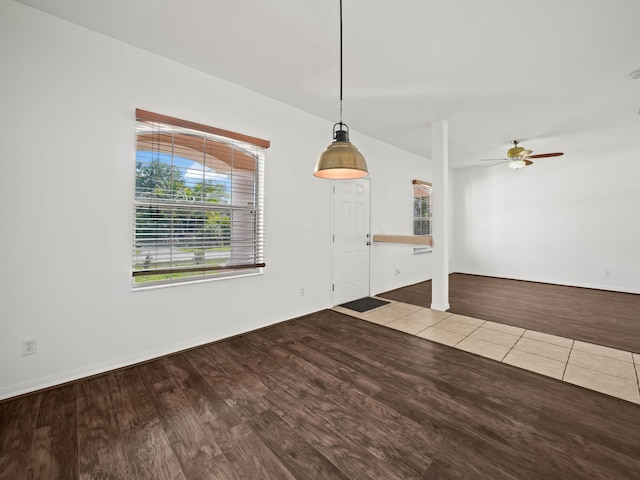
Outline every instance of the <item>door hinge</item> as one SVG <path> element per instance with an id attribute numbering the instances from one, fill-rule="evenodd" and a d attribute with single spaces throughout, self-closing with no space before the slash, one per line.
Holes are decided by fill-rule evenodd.
<path id="1" fill-rule="evenodd" d="M 332 235 L 332 242 L 335 242 L 335 235 Z"/>
<path id="2" fill-rule="evenodd" d="M 335 284 L 332 284 L 332 291 L 335 291 Z"/>

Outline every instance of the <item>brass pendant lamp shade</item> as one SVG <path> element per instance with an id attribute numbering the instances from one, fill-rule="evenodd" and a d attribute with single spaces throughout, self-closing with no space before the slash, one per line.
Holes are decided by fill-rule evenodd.
<path id="1" fill-rule="evenodd" d="M 318 158 L 316 164 L 314 174 L 316 177 L 329 179 L 353 179 L 365 177 L 368 173 L 366 162 L 364 157 L 354 145 L 349 142 L 349 134 L 347 125 L 341 122 L 334 125 L 334 140 Z M 340 128 L 336 132 L 336 125 Z"/>
<path id="2" fill-rule="evenodd" d="M 321 178 L 337 180 L 354 179 L 365 177 L 369 174 L 364 156 L 358 150 L 349 140 L 349 130 L 347 125 L 342 122 L 342 102 L 343 100 L 342 89 L 342 0 L 340 0 L 340 122 L 336 123 L 333 128 L 333 138 L 334 140 L 318 158 L 315 167 L 314 176 Z"/>

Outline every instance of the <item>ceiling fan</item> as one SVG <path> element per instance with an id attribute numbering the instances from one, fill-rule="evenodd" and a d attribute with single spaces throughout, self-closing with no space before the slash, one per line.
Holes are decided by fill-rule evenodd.
<path id="1" fill-rule="evenodd" d="M 490 166 L 502 164 L 508 162 L 508 166 L 513 169 L 518 169 L 533 164 L 532 159 L 554 157 L 563 155 L 563 152 L 548 153 L 532 155 L 533 151 L 525 149 L 519 146 L 519 140 L 512 140 L 513 147 L 507 151 L 507 158 L 495 159 L 484 159 L 480 161 L 490 161 L 497 162 Z"/>

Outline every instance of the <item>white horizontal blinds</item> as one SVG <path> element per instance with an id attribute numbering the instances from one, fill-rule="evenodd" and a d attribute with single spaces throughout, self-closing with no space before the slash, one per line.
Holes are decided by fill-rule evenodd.
<path id="1" fill-rule="evenodd" d="M 432 235 L 432 217 L 431 198 L 432 188 L 431 183 L 420 180 L 412 180 L 413 194 L 413 235 Z"/>
<path id="2" fill-rule="evenodd" d="M 135 238 L 133 257 L 133 275 L 135 284 L 170 283 L 212 276 L 230 276 L 264 267 L 263 185 L 264 175 L 264 149 L 269 143 L 259 139 L 260 145 L 245 140 L 254 138 L 138 110 L 136 157 Z"/>

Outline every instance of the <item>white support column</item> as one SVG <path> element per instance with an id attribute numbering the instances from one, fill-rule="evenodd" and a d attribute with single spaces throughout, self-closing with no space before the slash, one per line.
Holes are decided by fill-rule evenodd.
<path id="1" fill-rule="evenodd" d="M 431 309 L 443 311 L 450 309 L 449 300 L 449 186 L 448 143 L 448 124 L 446 120 L 440 120 L 432 123 L 432 170 L 433 174 L 432 185 L 432 220 L 433 230 L 432 235 L 433 239 L 432 262 L 432 300 Z"/>

